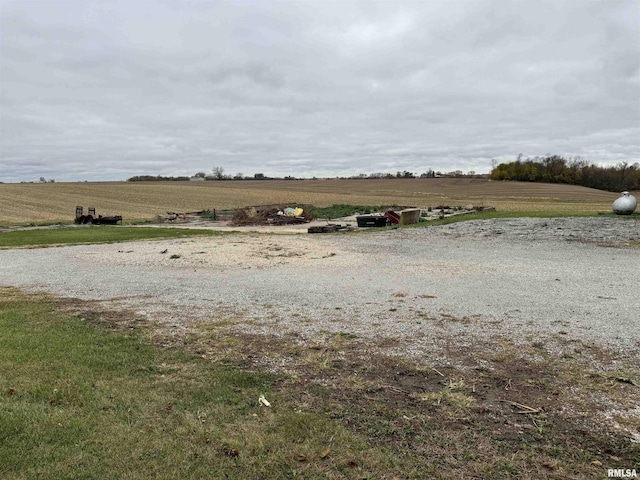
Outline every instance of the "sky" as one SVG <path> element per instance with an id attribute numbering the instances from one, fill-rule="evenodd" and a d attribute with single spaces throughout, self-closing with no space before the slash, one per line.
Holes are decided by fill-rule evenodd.
<path id="1" fill-rule="evenodd" d="M 599 165 L 640 162 L 640 0 L 425 0 L 419 1 L 277 0 L 0 0 L 0 182 L 36 181 L 41 177 L 62 181 L 124 180 L 135 175 L 191 175 L 221 167 L 228 174 L 313 177 L 331 177 L 407 170 L 418 174 L 429 170 L 489 173 L 493 162 L 513 161 L 518 154 L 578 156 Z"/>

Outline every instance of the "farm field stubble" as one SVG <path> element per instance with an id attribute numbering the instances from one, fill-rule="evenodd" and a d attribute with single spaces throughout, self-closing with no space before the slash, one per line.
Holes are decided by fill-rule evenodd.
<path id="1" fill-rule="evenodd" d="M 0 226 L 28 222 L 68 222 L 72 220 L 77 205 L 96 207 L 98 214 L 109 215 L 122 214 L 126 221 L 150 219 L 167 211 L 183 212 L 210 209 L 232 209 L 246 206 L 277 203 L 292 204 L 311 204 L 322 207 L 342 203 L 358 205 L 396 205 L 424 207 L 442 205 L 489 205 L 506 212 L 592 213 L 609 211 L 618 194 L 578 186 L 519 182 L 498 182 L 485 179 L 454 178 L 400 179 L 356 180 L 351 179 L 181 182 L 95 182 L 30 184 L 0 184 Z"/>

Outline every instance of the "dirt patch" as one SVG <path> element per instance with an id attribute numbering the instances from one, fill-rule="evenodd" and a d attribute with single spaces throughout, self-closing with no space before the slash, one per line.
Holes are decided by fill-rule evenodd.
<path id="1" fill-rule="evenodd" d="M 397 455 L 420 456 L 435 467 L 433 474 L 462 475 L 480 478 L 558 478 L 586 478 L 603 473 L 602 466 L 636 465 L 640 460 L 640 446 L 632 442 L 631 431 L 637 431 L 637 418 L 633 419 L 633 399 L 640 391 L 636 385 L 618 381 L 615 375 L 598 373 L 606 363 L 621 361 L 598 349 L 597 355 L 604 358 L 594 366 L 594 352 L 580 357 L 543 357 L 535 359 L 537 352 L 531 350 L 526 357 L 516 345 L 503 345 L 499 357 L 493 358 L 496 345 L 486 344 L 475 350 L 449 349 L 446 364 L 431 367 L 384 355 L 378 345 L 342 334 L 328 336 L 325 344 L 307 345 L 281 339 L 257 336 L 223 334 L 189 339 L 189 349 L 213 361 L 233 362 L 244 368 L 265 369 L 283 374 L 279 390 L 290 399 L 292 408 L 323 413 L 351 428 L 393 448 Z M 602 413 L 606 411 L 627 412 L 625 425 L 614 431 L 606 429 Z M 493 357 L 481 364 L 477 358 Z"/>

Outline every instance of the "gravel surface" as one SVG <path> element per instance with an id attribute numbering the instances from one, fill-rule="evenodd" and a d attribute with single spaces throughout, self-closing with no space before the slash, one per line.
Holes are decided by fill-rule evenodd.
<path id="1" fill-rule="evenodd" d="M 594 217 L 586 218 L 535 219 L 531 218 L 471 221 L 438 227 L 393 230 L 360 235 L 281 235 L 252 233 L 215 237 L 52 248 L 0 250 L 0 285 L 9 285 L 92 301 L 110 308 L 133 309 L 136 313 L 162 322 L 168 330 L 177 333 L 199 322 L 231 322 L 239 331 L 296 336 L 301 342 L 317 341 L 330 332 L 348 333 L 370 340 L 395 339 L 389 350 L 393 354 L 432 359 L 442 351 L 443 342 L 464 346 L 505 336 L 524 343 L 542 337 L 587 341 L 636 356 L 640 350 L 640 249 L 628 247 L 628 242 L 640 242 L 640 222 L 632 218 Z"/>

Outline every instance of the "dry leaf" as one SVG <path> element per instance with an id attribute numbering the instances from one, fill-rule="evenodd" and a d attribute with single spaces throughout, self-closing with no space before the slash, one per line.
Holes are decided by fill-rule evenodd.
<path id="1" fill-rule="evenodd" d="M 330 448 L 327 448 L 321 453 L 320 458 L 322 459 L 326 458 L 330 452 Z"/>
<path id="2" fill-rule="evenodd" d="M 230 457 L 234 457 L 234 458 L 239 456 L 239 452 L 237 449 L 233 448 L 228 445 L 224 444 L 221 448 L 223 453 L 228 456 Z"/>
<path id="3" fill-rule="evenodd" d="M 15 390 L 14 388 L 10 388 L 8 391 L 8 395 L 11 396 L 13 396 L 15 394 Z"/>
<path id="4" fill-rule="evenodd" d="M 296 460 L 299 462 L 304 462 L 308 460 L 307 456 L 302 454 L 298 454 L 300 455 L 297 455 Z"/>
<path id="5" fill-rule="evenodd" d="M 621 458 L 616 456 L 610 455 L 610 458 L 614 461 L 619 462 L 623 460 Z"/>
<path id="6" fill-rule="evenodd" d="M 600 466 L 604 465 L 599 461 L 597 460 L 593 461 L 591 463 L 596 466 Z"/>

